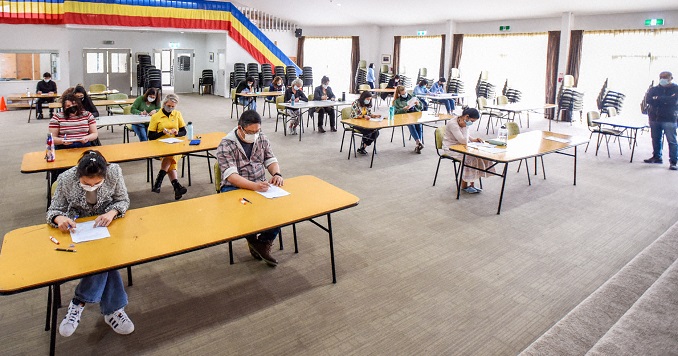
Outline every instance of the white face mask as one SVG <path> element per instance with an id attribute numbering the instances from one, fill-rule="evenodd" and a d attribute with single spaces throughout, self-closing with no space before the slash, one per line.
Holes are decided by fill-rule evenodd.
<path id="1" fill-rule="evenodd" d="M 258 132 L 254 134 L 249 134 L 246 132 L 241 128 L 242 131 L 244 136 L 243 141 L 247 143 L 253 143 L 258 139 L 259 135 L 259 133 Z"/>
<path id="2" fill-rule="evenodd" d="M 299 87 L 297 86 L 293 86 L 293 88 L 295 91 L 299 90 Z"/>
<path id="3" fill-rule="evenodd" d="M 151 96 L 147 97 L 147 101 L 151 103 L 154 102 L 155 102 L 156 98 L 154 97 L 149 97 Z"/>
<path id="4" fill-rule="evenodd" d="M 45 78 L 44 77 L 44 82 L 48 83 L 48 81 L 49 83 L 51 79 Z"/>
<path id="5" fill-rule="evenodd" d="M 322 84 L 322 88 L 325 89 L 327 89 L 328 85 L 326 84 Z"/>
<path id="6" fill-rule="evenodd" d="M 91 186 L 81 183 L 79 183 L 83 190 L 90 192 L 96 191 L 97 189 L 103 185 L 104 181 L 103 179 L 102 181 L 98 183 L 93 186 Z"/>
<path id="7" fill-rule="evenodd" d="M 372 100 L 367 99 L 365 101 L 364 99 L 364 104 L 368 106 L 370 105 L 371 101 Z"/>

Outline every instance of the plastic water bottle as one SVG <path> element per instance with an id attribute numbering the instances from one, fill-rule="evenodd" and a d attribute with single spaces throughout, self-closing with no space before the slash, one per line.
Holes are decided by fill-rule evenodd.
<path id="1" fill-rule="evenodd" d="M 504 145 L 506 145 L 508 141 L 508 130 L 507 130 L 505 125 L 502 125 L 498 132 L 497 140 L 504 143 Z"/>
<path id="2" fill-rule="evenodd" d="M 55 148 L 52 134 L 48 133 L 47 137 L 45 158 L 47 162 L 54 162 L 55 160 Z"/>
<path id="3" fill-rule="evenodd" d="M 295 106 L 295 102 L 296 96 L 297 95 L 293 94 L 291 100 L 291 106 Z"/>
<path id="4" fill-rule="evenodd" d="M 389 124 L 392 124 L 394 121 L 395 109 L 392 105 L 389 109 L 389 114 L 388 118 Z"/>
<path id="5" fill-rule="evenodd" d="M 188 140 L 192 140 L 194 136 L 194 131 L 192 122 L 188 122 L 186 128 Z"/>
<path id="6" fill-rule="evenodd" d="M 26 95 L 29 96 L 30 96 L 30 88 L 27 87 L 26 91 Z"/>

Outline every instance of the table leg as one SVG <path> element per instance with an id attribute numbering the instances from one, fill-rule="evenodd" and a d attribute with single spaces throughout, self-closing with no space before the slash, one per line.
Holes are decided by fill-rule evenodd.
<path id="1" fill-rule="evenodd" d="M 57 317 L 58 305 L 56 299 L 56 292 L 58 289 L 58 284 L 54 284 L 51 289 L 53 293 L 52 298 L 51 322 L 50 339 L 50 356 L 54 356 L 55 354 L 56 329 Z"/>
<path id="2" fill-rule="evenodd" d="M 504 167 L 503 174 L 502 187 L 501 189 L 499 202 L 498 206 L 497 215 L 501 214 L 500 213 L 503 200 L 503 196 L 504 192 L 506 179 L 507 175 L 508 162 L 506 162 Z"/>
<path id="3" fill-rule="evenodd" d="M 191 169 L 190 158 L 190 154 L 188 154 L 186 155 L 188 170 L 188 186 L 191 186 Z"/>
<path id="4" fill-rule="evenodd" d="M 577 169 L 577 146 L 575 146 L 574 149 L 574 181 L 573 185 L 577 186 L 576 185 Z"/>
<path id="5" fill-rule="evenodd" d="M 632 163 L 635 150 L 635 147 L 637 143 L 637 133 L 638 129 L 634 129 L 634 134 L 632 148 L 632 152 L 630 160 L 630 163 Z"/>
<path id="6" fill-rule="evenodd" d="M 466 156 L 464 153 L 463 155 L 459 172 L 460 177 L 459 178 L 457 182 L 457 194 L 456 199 L 459 200 L 461 187 L 462 180 L 463 174 L 463 170 L 465 166 L 465 160 Z"/>
<path id="7" fill-rule="evenodd" d="M 50 284 L 48 288 L 47 310 L 46 311 L 45 332 L 50 330 L 50 326 L 52 305 L 52 287 Z"/>
<path id="8" fill-rule="evenodd" d="M 52 171 L 47 171 L 46 176 L 46 193 L 47 205 L 47 209 L 49 209 L 49 207 L 51 204 L 51 183 Z"/>
<path id="9" fill-rule="evenodd" d="M 30 123 L 33 109 L 34 101 L 34 100 L 29 98 L 29 110 L 28 119 L 28 123 Z M 37 114 L 37 110 L 36 108 L 36 112 Z M 36 118 L 37 120 L 37 117 Z"/>
<path id="10" fill-rule="evenodd" d="M 534 159 L 534 174 L 536 177 L 538 171 L 538 167 L 537 156 L 535 156 Z"/>
<path id="11" fill-rule="evenodd" d="M 337 284 L 336 283 L 336 278 L 335 259 L 334 254 L 333 237 L 331 219 L 331 214 L 327 214 L 328 226 L 329 241 L 330 249 L 331 264 L 332 272 L 332 277 L 333 283 Z"/>
<path id="12" fill-rule="evenodd" d="M 295 248 L 295 253 L 298 253 L 298 244 L 297 235 L 296 224 L 292 224 L 293 228 L 293 236 Z"/>
<path id="13" fill-rule="evenodd" d="M 133 282 L 132 275 L 131 266 L 128 266 L 127 269 L 128 282 L 128 286 L 133 286 Z"/>
<path id="14" fill-rule="evenodd" d="M 352 147 L 354 147 L 355 146 L 354 141 L 355 137 L 353 128 L 352 127 L 351 134 L 351 138 L 349 143 L 348 154 L 348 160 L 350 160 L 350 155 Z"/>
<path id="15" fill-rule="evenodd" d="M 377 142 L 377 138 L 376 137 L 373 141 L 373 148 L 372 152 L 370 168 L 374 167 L 373 166 L 373 162 L 376 149 Z"/>

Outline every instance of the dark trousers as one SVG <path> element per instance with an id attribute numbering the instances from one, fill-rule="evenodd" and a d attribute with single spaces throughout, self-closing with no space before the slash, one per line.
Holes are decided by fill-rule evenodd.
<path id="1" fill-rule="evenodd" d="M 275 229 L 266 230 L 260 233 L 259 232 L 258 241 L 266 243 L 272 243 L 279 234 L 280 234 L 281 230 L 280 228 L 273 228 Z M 241 189 L 234 186 L 222 186 L 219 192 L 226 192 Z M 257 238 L 257 235 L 247 235 L 246 238 Z"/>
<path id="2" fill-rule="evenodd" d="M 326 112 L 329 118 L 330 126 L 334 128 L 336 123 L 335 122 L 335 111 L 333 107 L 326 107 L 324 108 L 318 108 L 317 107 L 316 112 L 318 116 L 318 127 L 323 127 L 324 115 Z"/>
<path id="3" fill-rule="evenodd" d="M 36 101 L 36 113 L 42 115 L 42 107 L 43 103 L 50 103 L 54 102 L 54 98 L 38 98 Z M 50 116 L 53 114 L 54 110 L 55 109 L 49 109 Z"/>
<path id="4" fill-rule="evenodd" d="M 379 130 L 367 129 L 360 128 L 356 127 L 357 130 L 363 135 L 362 142 L 363 146 L 368 146 L 372 144 L 375 139 L 379 136 Z"/>

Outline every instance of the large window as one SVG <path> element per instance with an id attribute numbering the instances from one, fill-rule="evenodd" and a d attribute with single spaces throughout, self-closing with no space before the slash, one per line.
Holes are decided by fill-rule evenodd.
<path id="1" fill-rule="evenodd" d="M 430 79 L 437 80 L 439 76 L 440 61 L 440 57 L 442 42 L 442 36 L 425 36 L 407 37 L 403 36 L 401 39 L 400 49 L 399 70 L 399 74 L 405 75 L 411 79 L 411 84 L 416 86 L 416 81 L 420 68 L 426 68 L 427 72 L 425 77 Z"/>
<path id="2" fill-rule="evenodd" d="M 522 92 L 521 102 L 530 103 L 543 103 L 544 99 L 547 47 L 548 37 L 546 33 L 534 33 L 530 34 L 484 35 L 464 35 L 463 50 L 459 67 L 466 92 L 469 96 L 467 102 L 473 103 L 475 99 L 475 88 L 481 71 L 488 71 L 488 81 L 495 85 L 496 95 L 500 95 L 507 79 L 509 87 L 514 88 Z"/>
<path id="3" fill-rule="evenodd" d="M 351 74 L 351 53 L 352 39 L 349 37 L 306 37 L 304 43 L 304 66 L 308 66 L 312 67 L 314 82 L 314 86 L 320 85 L 320 79 L 324 76 L 330 77 L 330 84 L 335 94 L 340 96 L 342 92 L 349 92 Z"/>
<path id="4" fill-rule="evenodd" d="M 9 51 L 5 52 L 0 52 L 0 81 L 25 80 L 41 80 L 43 73 L 48 72 L 52 73 L 52 77 L 55 81 L 60 79 L 58 53 L 54 52 Z"/>
<path id="5" fill-rule="evenodd" d="M 626 96 L 622 110 L 634 114 L 640 114 L 640 105 L 645 93 L 653 80 L 657 84 L 660 71 L 671 71 L 678 77 L 678 40 L 678 30 L 628 30 L 626 31 L 607 31 L 585 32 L 583 37 L 580 73 L 577 87 L 585 92 L 585 108 L 587 110 L 598 110 L 596 100 L 607 78 L 608 82 L 607 89 L 623 93 Z"/>

